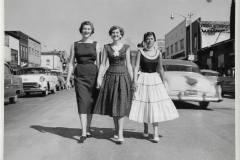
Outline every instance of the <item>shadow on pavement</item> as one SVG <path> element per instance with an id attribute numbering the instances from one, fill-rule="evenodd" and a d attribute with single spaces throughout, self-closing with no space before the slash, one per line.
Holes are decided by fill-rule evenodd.
<path id="1" fill-rule="evenodd" d="M 197 110 L 201 110 L 214 111 L 212 109 L 204 108 L 202 108 L 198 105 L 192 104 L 187 102 L 181 101 L 173 101 L 173 102 L 175 105 L 177 109 L 186 109 Z"/>
<path id="2" fill-rule="evenodd" d="M 4 104 L 4 106 L 12 104 L 13 103 L 8 102 L 10 101 L 5 101 Z"/>
<path id="3" fill-rule="evenodd" d="M 75 136 L 80 137 L 81 131 L 81 129 L 73 128 L 55 127 L 47 127 L 35 125 L 33 125 L 29 127 L 35 129 L 38 131 L 42 133 L 49 133 L 57 135 L 62 137 L 67 138 L 74 140 L 75 140 L 79 143 L 80 138 L 74 138 L 77 137 Z M 91 133 L 93 137 L 91 138 L 101 139 L 105 139 L 110 141 L 114 143 L 117 143 L 117 139 L 114 139 L 113 137 L 114 133 L 114 129 L 112 128 L 103 128 L 91 127 Z M 152 136 L 153 135 L 149 135 L 150 138 L 143 138 L 143 136 L 141 132 L 132 132 L 128 130 L 130 129 L 124 129 L 124 138 L 129 138 L 144 139 L 149 140 L 149 141 L 154 143 L 155 142 L 150 139 Z M 160 138 L 163 136 L 159 135 Z M 133 128 L 132 130 L 134 130 Z"/>

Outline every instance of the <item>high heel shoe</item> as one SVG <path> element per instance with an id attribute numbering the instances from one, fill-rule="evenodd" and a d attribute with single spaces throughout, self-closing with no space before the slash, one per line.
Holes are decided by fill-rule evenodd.
<path id="1" fill-rule="evenodd" d="M 147 138 L 149 135 L 149 133 L 143 133 L 143 137 Z"/>
<path id="2" fill-rule="evenodd" d="M 124 138 L 120 138 L 122 139 L 118 139 L 118 144 L 122 144 L 124 142 Z"/>
<path id="3" fill-rule="evenodd" d="M 114 134 L 113 138 L 118 139 L 118 135 L 116 135 Z"/>
<path id="4" fill-rule="evenodd" d="M 84 143 L 85 139 L 86 141 L 86 136 L 81 136 L 79 142 L 80 143 Z"/>
<path id="5" fill-rule="evenodd" d="M 153 141 L 157 143 L 158 143 L 160 139 L 159 136 L 155 137 L 154 135 Z"/>
<path id="6" fill-rule="evenodd" d="M 89 133 L 87 133 L 86 136 L 87 138 L 91 138 L 93 136 Z"/>

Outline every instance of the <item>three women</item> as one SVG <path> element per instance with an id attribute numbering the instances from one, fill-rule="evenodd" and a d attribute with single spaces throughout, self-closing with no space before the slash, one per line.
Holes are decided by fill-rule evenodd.
<path id="1" fill-rule="evenodd" d="M 130 61 L 130 45 L 122 44 L 120 41 L 124 34 L 123 28 L 116 26 L 110 27 L 109 34 L 112 39 L 112 43 L 104 45 L 104 48 L 102 54 L 102 62 L 98 70 L 100 58 L 100 48 L 97 42 L 92 41 L 90 37 L 94 32 L 94 28 L 91 22 L 86 21 L 81 24 L 80 31 L 83 37 L 80 41 L 74 43 L 71 48 L 71 53 L 66 86 L 69 90 L 69 79 L 74 67 L 74 59 L 76 58 L 78 64 L 75 69 L 75 86 L 78 108 L 79 115 L 82 128 L 82 135 L 80 139 L 83 142 L 87 137 L 91 137 L 90 128 L 92 113 L 112 116 L 114 121 L 115 129 L 114 138 L 118 139 L 118 143 L 122 144 L 124 140 L 123 131 L 124 116 L 129 116 L 129 119 L 140 122 L 145 123 L 144 136 L 148 136 L 148 132 L 147 123 L 153 123 L 154 131 L 154 141 L 159 142 L 158 131 L 158 122 L 173 119 L 178 117 L 177 111 L 171 100 L 167 94 L 164 85 L 164 77 L 162 66 L 162 60 L 161 53 L 154 49 L 154 43 L 156 39 L 154 32 L 149 32 L 143 36 L 146 47 L 142 50 L 140 50 L 137 56 L 136 66 L 133 73 Z M 108 61 L 110 65 L 105 74 L 104 78 L 102 78 Z M 142 72 L 137 80 L 137 74 L 140 67 Z M 100 89 L 99 96 L 96 88 Z M 132 91 L 134 91 L 134 96 L 132 100 Z M 131 89 L 132 81 L 133 79 L 133 86 Z M 157 66 L 158 67 L 159 75 L 157 72 Z"/>

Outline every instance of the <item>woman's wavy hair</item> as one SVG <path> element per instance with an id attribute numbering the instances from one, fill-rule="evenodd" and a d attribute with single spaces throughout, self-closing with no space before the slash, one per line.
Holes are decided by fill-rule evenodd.
<path id="1" fill-rule="evenodd" d="M 80 27 L 79 30 L 82 35 L 82 30 L 85 25 L 90 25 L 92 29 L 91 35 L 92 34 L 94 33 L 94 26 L 92 22 L 88 21 L 83 21 L 85 22 L 82 22 Z"/>
<path id="2" fill-rule="evenodd" d="M 153 36 L 154 38 L 155 43 L 156 41 L 156 37 L 154 32 L 148 32 L 144 34 L 143 42 L 144 41 L 145 43 L 148 36 Z"/>
<path id="3" fill-rule="evenodd" d="M 116 26 L 115 25 L 111 27 L 109 31 L 109 36 L 111 36 L 113 30 L 119 29 L 121 35 L 123 38 L 124 33 L 124 29 L 122 27 Z"/>

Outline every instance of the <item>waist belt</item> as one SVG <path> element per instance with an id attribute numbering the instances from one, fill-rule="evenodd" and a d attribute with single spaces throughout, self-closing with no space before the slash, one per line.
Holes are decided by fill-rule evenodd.
<path id="1" fill-rule="evenodd" d="M 94 64 L 94 61 L 80 61 L 82 62 L 78 62 L 78 64 Z"/>
<path id="2" fill-rule="evenodd" d="M 155 70 L 144 70 L 144 69 L 140 72 L 153 73 L 157 71 Z"/>

